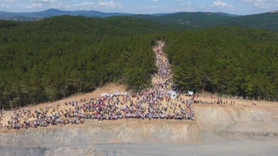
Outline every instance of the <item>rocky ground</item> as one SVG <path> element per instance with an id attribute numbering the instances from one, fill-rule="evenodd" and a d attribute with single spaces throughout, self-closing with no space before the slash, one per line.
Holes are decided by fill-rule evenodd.
<path id="1" fill-rule="evenodd" d="M 206 142 L 198 143 L 180 144 L 148 143 L 119 143 L 99 144 L 87 145 L 65 146 L 47 146 L 43 147 L 39 146 L 33 147 L 0 147 L 1 155 L 5 156 L 8 155 L 20 156 L 24 155 L 33 156 L 41 155 L 48 156 L 56 155 L 79 156 L 89 155 L 112 156 L 131 156 L 129 155 L 139 156 L 144 155 L 161 156 L 172 155 L 170 156 L 191 155 L 202 155 L 206 156 L 215 155 L 221 155 L 234 156 L 235 154 L 240 155 L 263 155 L 276 156 L 278 151 L 278 140 L 274 138 L 266 137 L 255 137 L 257 138 L 239 139 L 227 139 L 215 141 Z"/>

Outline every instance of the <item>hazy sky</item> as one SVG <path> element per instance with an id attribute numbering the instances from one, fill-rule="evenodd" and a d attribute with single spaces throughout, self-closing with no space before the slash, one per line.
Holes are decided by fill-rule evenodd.
<path id="1" fill-rule="evenodd" d="M 25 12 L 40 11 L 45 10 L 51 8 L 66 10 L 93 10 L 107 12 L 113 12 L 136 13 L 159 13 L 182 12 L 193 12 L 197 11 L 208 12 L 223 12 L 237 14 L 241 15 L 258 13 L 267 12 L 274 10 L 278 10 L 278 0 L 0 0 L 0 11 L 17 12 Z"/>

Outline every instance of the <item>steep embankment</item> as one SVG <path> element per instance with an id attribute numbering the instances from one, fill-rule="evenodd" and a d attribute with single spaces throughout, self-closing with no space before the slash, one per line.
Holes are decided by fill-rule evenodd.
<path id="1" fill-rule="evenodd" d="M 85 123 L 82 127 L 68 127 L 41 129 L 31 129 L 14 133 L 5 133 L 0 135 L 1 143 L 0 145 L 21 146 L 59 146 L 63 145 L 64 146 L 87 145 L 99 143 L 133 142 L 154 142 L 171 143 L 178 142 L 182 143 L 197 140 L 194 137 L 198 136 L 198 129 L 193 121 L 182 121 L 146 120 L 119 120 L 117 121 L 106 121 L 100 124 L 96 121 L 89 121 Z"/>
<path id="2" fill-rule="evenodd" d="M 278 136 L 278 117 L 277 106 L 274 104 L 267 104 L 263 106 L 251 106 L 250 102 L 245 101 L 247 104 L 250 103 L 250 106 L 240 105 L 242 104 L 237 104 L 234 106 L 223 107 L 221 106 L 215 106 L 205 107 L 199 106 L 195 107 L 196 115 L 196 121 L 201 132 L 206 132 L 213 133 L 217 135 L 225 137 L 248 136 Z"/>
<path id="3" fill-rule="evenodd" d="M 10 133 L 0 133 L 0 145 L 5 146 L 11 146 L 30 147 L 39 146 L 52 147 L 65 146 L 88 145 L 100 143 L 138 142 L 137 143 L 151 142 L 168 143 L 181 143 L 198 142 L 229 138 L 232 137 L 240 137 L 271 136 L 276 137 L 278 134 L 278 113 L 274 111 L 278 108 L 273 104 L 266 107 L 255 106 L 253 107 L 247 107 L 238 105 L 234 106 L 211 106 L 195 105 L 196 121 L 182 120 L 183 121 L 175 120 L 129 120 L 105 121 L 101 124 L 94 120 L 87 120 L 83 126 L 73 126 L 71 125 L 63 127 L 52 127 L 45 129 L 31 129 L 20 131 L 13 131 Z"/>

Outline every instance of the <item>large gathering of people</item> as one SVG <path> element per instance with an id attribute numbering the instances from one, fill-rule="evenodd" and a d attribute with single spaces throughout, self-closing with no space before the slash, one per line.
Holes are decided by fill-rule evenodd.
<path id="1" fill-rule="evenodd" d="M 197 101 L 193 99 L 187 100 L 178 94 L 173 98 L 172 94 L 169 91 L 173 90 L 172 72 L 171 71 L 170 65 L 165 55 L 162 51 L 163 43 L 159 41 L 159 45 L 154 49 L 156 56 L 156 64 L 158 67 L 158 72 L 152 77 L 152 85 L 150 88 L 143 90 L 139 93 L 130 94 L 126 93 L 125 94 L 113 93 L 107 93 L 98 98 L 82 99 L 74 101 L 68 101 L 62 104 L 58 104 L 54 106 L 49 105 L 41 109 L 32 110 L 24 108 L 13 112 L 8 123 L 2 123 L 2 112 L 0 118 L 0 127 L 4 127 L 12 129 L 17 129 L 32 128 L 52 126 L 58 126 L 70 124 L 83 124 L 88 119 L 97 119 L 100 123 L 104 120 L 110 120 L 127 119 L 131 118 L 136 119 L 175 119 L 179 120 L 186 119 L 190 119 L 194 120 L 194 109 L 190 106 L 194 103 L 206 103 L 203 101 Z M 218 98 L 217 104 L 227 103 L 219 99 Z"/>
<path id="2" fill-rule="evenodd" d="M 153 77 L 152 87 L 144 90 L 142 92 L 134 94 L 105 94 L 100 98 L 81 99 L 78 101 L 68 101 L 63 104 L 55 106 L 48 106 L 42 109 L 31 111 L 28 109 L 22 109 L 13 113 L 7 125 L 1 125 L 8 128 L 16 129 L 27 128 L 46 127 L 50 125 L 83 124 L 86 119 L 96 119 L 100 121 L 107 120 L 114 120 L 126 118 L 141 119 L 194 119 L 194 111 L 191 106 L 192 102 L 191 100 L 186 100 L 178 96 L 173 100 L 170 93 L 168 91 L 172 89 L 172 83 L 173 85 L 171 69 L 169 63 L 161 49 L 163 47 L 163 43 L 159 43 L 159 46 L 155 49 L 156 57 L 156 64 L 158 67 L 158 72 Z"/>

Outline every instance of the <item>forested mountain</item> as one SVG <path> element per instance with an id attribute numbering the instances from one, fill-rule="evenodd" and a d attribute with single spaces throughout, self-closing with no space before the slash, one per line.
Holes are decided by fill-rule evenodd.
<path id="1" fill-rule="evenodd" d="M 216 14 L 229 17 L 235 17 L 239 15 L 233 14 L 231 14 L 223 12 L 216 12 Z"/>
<path id="2" fill-rule="evenodd" d="M 114 17 L 102 19 L 80 17 L 60 16 L 33 22 L 17 22 L 1 21 L 0 24 L 0 91 L 0 101 L 3 106 L 11 108 L 21 106 L 32 103 L 33 104 L 44 101 L 55 100 L 79 92 L 86 92 L 94 89 L 108 82 L 117 81 L 123 82 L 135 91 L 150 84 L 150 76 L 156 69 L 154 55 L 152 51 L 151 38 L 142 36 L 142 34 L 169 30 L 169 28 L 152 22 L 131 17 Z"/>
<path id="3" fill-rule="evenodd" d="M 17 21 L 35 21 L 43 18 L 44 17 L 39 17 L 31 15 L 26 15 L 28 14 L 23 15 L 20 13 L 13 13 L 0 11 L 0 20 L 4 20 Z"/>
<path id="4" fill-rule="evenodd" d="M 190 13 L 180 12 L 182 13 L 176 13 L 162 16 L 142 15 L 137 15 L 136 17 L 142 18 L 165 24 L 171 25 L 174 26 L 181 28 L 191 29 L 194 28 L 200 28 L 204 27 L 215 26 L 221 24 L 221 21 L 223 21 L 230 18 L 229 16 L 224 16 L 217 13 L 194 12 Z"/>
<path id="5" fill-rule="evenodd" d="M 177 28 L 184 29 L 188 29 L 203 28 L 215 26 L 231 26 L 229 25 L 238 26 L 243 26 L 248 27 L 259 28 L 274 31 L 278 31 L 278 13 L 265 13 L 252 15 L 240 16 L 225 13 L 219 12 L 221 13 L 215 12 L 217 13 L 209 12 L 190 12 L 168 13 L 147 14 L 145 15 L 136 14 L 118 13 L 107 13 L 96 11 L 86 11 L 82 10 L 76 11 L 64 11 L 56 9 L 49 9 L 44 11 L 38 12 L 20 13 L 16 13 L 0 12 L 0 19 L 8 20 L 23 21 L 34 21 L 50 17 L 57 16 L 65 15 L 76 16 L 93 17 L 104 18 L 116 16 L 129 16 L 146 19 L 151 21 L 169 25 Z"/>
<path id="6" fill-rule="evenodd" d="M 105 18 L 94 18 L 66 16 L 58 16 L 30 22 L 0 21 L 0 104 L 6 108 L 12 108 L 52 100 L 56 100 L 75 93 L 91 91 L 97 87 L 109 82 L 121 82 L 126 84 L 135 92 L 150 85 L 151 75 L 156 71 L 154 55 L 152 49 L 155 40 L 164 40 L 166 44 L 166 51 L 173 67 L 175 84 L 181 89 L 192 89 L 196 91 L 204 89 L 208 91 L 234 95 L 262 98 L 278 98 L 278 37 L 277 33 L 256 29 L 236 27 L 216 27 L 192 30 L 178 30 L 181 28 L 154 22 L 144 19 L 120 16 Z M 212 15 L 217 19 L 222 17 Z M 239 18 L 237 17 L 224 17 L 228 18 Z"/>
<path id="7" fill-rule="evenodd" d="M 204 89 L 208 91 L 252 98 L 265 98 L 278 99 L 278 34 L 276 33 L 255 29 L 235 27 L 214 27 L 216 28 L 202 29 L 191 31 L 181 31 L 169 33 L 165 36 L 166 44 L 166 52 L 172 65 L 174 74 L 174 83 L 181 89 L 193 90 L 198 91 Z"/>
<path id="8" fill-rule="evenodd" d="M 215 26 L 242 26 L 246 27 L 259 28 L 274 31 L 278 31 L 278 13 L 266 13 L 253 15 L 241 16 L 230 15 L 226 15 L 222 13 L 210 13 L 200 12 L 186 13 L 182 12 L 184 13 L 176 13 L 163 16 L 140 15 L 137 15 L 136 17 L 150 20 L 161 23 L 166 24 L 180 28 L 186 29 L 203 28 Z"/>
<path id="9" fill-rule="evenodd" d="M 19 15 L 17 15 L 6 13 L 1 13 L 0 11 L 0 20 L 4 20 L 19 21 L 32 21 L 40 19 L 41 18 L 29 17 Z"/>
<path id="10" fill-rule="evenodd" d="M 225 20 L 225 25 L 246 26 L 245 27 L 259 28 L 274 31 L 278 32 L 278 13 L 265 13 L 261 14 L 244 16 L 239 16 L 231 18 L 226 21 Z"/>

